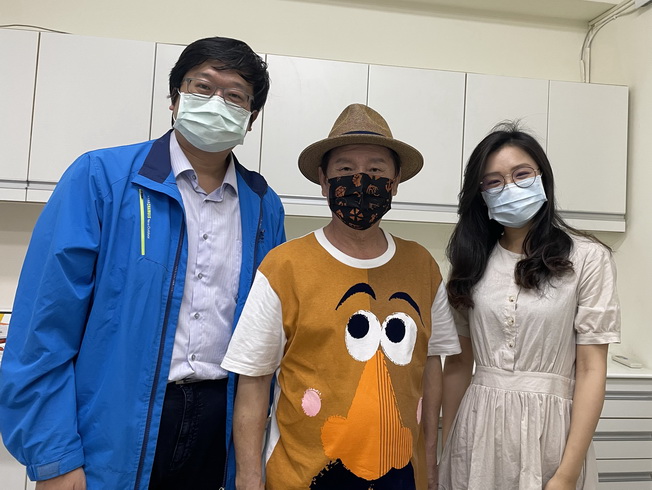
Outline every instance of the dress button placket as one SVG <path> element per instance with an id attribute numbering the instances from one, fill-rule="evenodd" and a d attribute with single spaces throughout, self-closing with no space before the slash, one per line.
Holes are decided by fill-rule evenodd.
<path id="1" fill-rule="evenodd" d="M 511 349 L 513 349 L 515 345 L 516 330 L 515 328 L 516 298 L 516 294 L 511 293 L 506 296 L 507 304 L 507 309 L 509 313 L 506 319 L 506 323 L 508 335 L 507 339 L 507 346 Z"/>

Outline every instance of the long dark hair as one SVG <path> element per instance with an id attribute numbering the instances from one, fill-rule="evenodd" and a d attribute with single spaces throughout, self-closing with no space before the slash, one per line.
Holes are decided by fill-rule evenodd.
<path id="1" fill-rule="evenodd" d="M 483 276 L 490 255 L 505 227 L 488 217 L 488 211 L 480 192 L 480 185 L 489 157 L 504 147 L 509 146 L 521 149 L 531 157 L 540 169 L 542 182 L 547 200 L 534 217 L 523 244 L 524 258 L 517 263 L 515 270 L 515 283 L 525 289 L 540 289 L 554 277 L 558 277 L 573 271 L 573 265 L 569 258 L 573 243 L 569 233 L 594 238 L 567 225 L 559 215 L 556 209 L 554 189 L 554 179 L 550 163 L 543 149 L 534 137 L 521 130 L 517 122 L 506 122 L 499 125 L 477 145 L 470 157 L 464 173 L 464 181 L 459 195 L 458 222 L 449 241 L 446 252 L 451 265 L 447 288 L 450 304 L 456 308 L 473 308 L 472 289 Z"/>

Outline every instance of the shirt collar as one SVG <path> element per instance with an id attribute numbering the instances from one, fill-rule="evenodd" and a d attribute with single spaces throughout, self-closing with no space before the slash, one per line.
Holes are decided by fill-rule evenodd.
<path id="1" fill-rule="evenodd" d="M 170 138 L 170 154 L 172 170 L 176 180 L 185 172 L 189 172 L 195 175 L 195 171 L 189 161 L 179 144 L 174 131 L 172 131 Z M 227 169 L 223 180 L 222 187 L 226 185 L 231 187 L 237 196 L 238 191 L 237 178 L 234 161 L 232 152 L 230 153 L 227 160 Z"/>

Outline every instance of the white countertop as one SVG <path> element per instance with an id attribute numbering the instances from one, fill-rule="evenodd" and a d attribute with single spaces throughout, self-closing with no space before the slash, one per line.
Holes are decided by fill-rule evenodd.
<path id="1" fill-rule="evenodd" d="M 610 379 L 629 378 L 646 379 L 652 379 L 652 369 L 646 366 L 638 369 L 633 369 L 612 360 L 611 357 L 612 353 L 610 351 L 607 366 L 607 378 Z"/>

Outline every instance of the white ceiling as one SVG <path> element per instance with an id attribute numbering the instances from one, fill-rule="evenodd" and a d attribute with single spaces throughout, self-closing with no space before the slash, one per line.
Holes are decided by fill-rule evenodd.
<path id="1" fill-rule="evenodd" d="M 425 14 L 513 21 L 521 21 L 548 24 L 584 26 L 590 21 L 620 2 L 615 0 L 465 0 L 294 0 L 307 2 L 346 5 L 357 7 Z"/>

